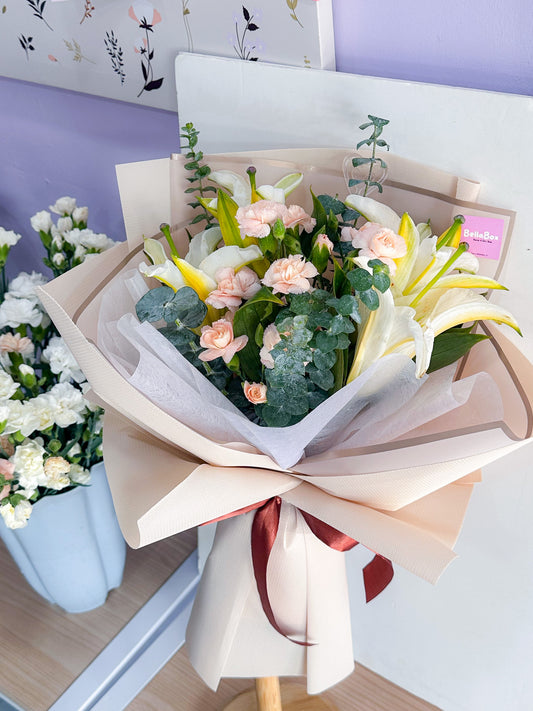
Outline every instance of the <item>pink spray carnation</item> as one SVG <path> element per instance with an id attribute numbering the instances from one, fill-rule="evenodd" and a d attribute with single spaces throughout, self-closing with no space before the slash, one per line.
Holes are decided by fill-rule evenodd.
<path id="1" fill-rule="evenodd" d="M 203 361 L 210 361 L 222 356 L 225 363 L 229 363 L 233 356 L 247 344 L 248 340 L 248 336 L 244 335 L 234 338 L 233 327 L 232 322 L 225 319 L 221 319 L 208 326 L 202 327 L 200 341 L 200 346 L 207 349 L 198 355 L 199 359 Z"/>
<path id="2" fill-rule="evenodd" d="M 261 362 L 265 367 L 270 369 L 274 368 L 274 358 L 269 354 L 276 344 L 280 342 L 281 337 L 275 325 L 276 324 L 269 324 L 264 331 L 263 336 L 263 345 L 260 351 L 260 358 Z"/>
<path id="3" fill-rule="evenodd" d="M 218 309 L 227 308 L 231 310 L 237 309 L 243 300 L 249 299 L 257 293 L 261 287 L 258 277 L 253 270 L 247 267 L 243 267 L 236 274 L 233 268 L 227 267 L 219 270 L 216 274 L 217 284 L 217 288 L 210 293 L 206 299 L 206 303 Z"/>
<path id="4" fill-rule="evenodd" d="M 280 217 L 282 220 L 287 210 L 285 205 L 264 199 L 247 206 L 239 208 L 236 213 L 236 219 L 243 235 L 261 238 L 268 236 L 270 232 L 270 228 Z"/>
<path id="5" fill-rule="evenodd" d="M 282 218 L 285 228 L 291 228 L 301 223 L 305 231 L 310 232 L 316 224 L 316 220 L 306 213 L 304 209 L 297 205 L 291 205 L 285 209 L 286 211 Z"/>
<path id="6" fill-rule="evenodd" d="M 244 394 L 248 401 L 254 404 L 259 404 L 267 402 L 267 388 L 265 384 L 261 383 L 251 383 L 246 380 L 243 385 Z"/>
<path id="7" fill-rule="evenodd" d="M 6 480 L 11 480 L 13 477 L 14 469 L 14 465 L 11 461 L 4 459 L 0 459 L 0 474 L 3 475 Z M 9 494 L 10 489 L 10 485 L 6 484 L 0 491 L 0 500 Z"/>
<path id="8" fill-rule="evenodd" d="M 318 274 L 316 267 L 310 262 L 305 261 L 303 255 L 290 255 L 286 258 L 278 259 L 272 263 L 262 280 L 263 284 L 272 288 L 274 293 L 286 293 L 298 294 L 311 291 L 312 287 L 308 280 Z"/>
<path id="9" fill-rule="evenodd" d="M 341 241 L 351 241 L 354 248 L 360 249 L 359 256 L 367 257 L 371 259 L 379 259 L 390 267 L 392 276 L 396 270 L 396 264 L 393 260 L 403 257 L 407 252 L 407 246 L 404 238 L 391 230 L 377 223 L 368 222 L 358 230 L 348 227 L 344 227 L 341 231 Z"/>

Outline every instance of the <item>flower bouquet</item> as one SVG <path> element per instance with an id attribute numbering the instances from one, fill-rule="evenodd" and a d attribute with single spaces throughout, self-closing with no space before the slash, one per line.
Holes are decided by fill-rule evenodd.
<path id="1" fill-rule="evenodd" d="M 353 663 L 343 551 L 359 542 L 376 553 L 363 575 L 369 600 L 391 580 L 393 562 L 434 583 L 454 555 L 453 549 L 478 468 L 523 444 L 531 434 L 527 413 L 532 381 L 530 365 L 496 329 L 481 334 L 461 324 L 482 318 L 518 327 L 511 315 L 478 292 L 502 288 L 492 276 L 475 275 L 476 261 L 463 244 L 457 206 L 476 214 L 501 213 L 456 197 L 457 179 L 395 157 L 390 163 L 391 190 L 384 188 L 382 203 L 360 194 L 348 194 L 339 170 L 344 151 L 263 152 L 252 157 L 256 170 L 243 171 L 251 156 L 208 156 L 211 172 L 197 160 L 195 132 L 189 127 L 190 154 L 170 161 L 169 182 L 197 195 L 191 206 L 175 194 L 174 210 L 181 218 L 200 208 L 207 227 L 192 236 L 190 218 L 136 245 L 120 245 L 43 288 L 40 295 L 87 375 L 95 400 L 106 404 L 104 434 L 107 466 L 121 527 L 132 546 L 143 545 L 195 525 L 219 519 L 214 546 L 202 578 L 188 632 L 190 660 L 207 683 L 215 688 L 221 676 L 307 675 L 309 692 L 317 693 L 350 673 Z M 386 204 L 389 198 L 405 202 L 403 217 Z M 430 204 L 432 223 L 419 218 Z"/>
<path id="2" fill-rule="evenodd" d="M 51 592 L 45 580 L 51 577 L 68 588 L 65 571 L 50 570 L 49 562 L 55 557 L 65 563 L 64 554 L 52 553 L 53 543 L 49 540 L 50 528 L 65 527 L 73 514 L 76 522 L 74 530 L 67 529 L 70 546 L 83 526 L 84 515 L 78 510 L 87 497 L 86 506 L 101 506 L 102 519 L 110 530 L 103 535 L 110 549 L 119 547 L 119 581 L 124 563 L 124 547 L 114 526 L 112 509 L 107 505 L 105 475 L 98 473 L 97 482 L 91 482 L 91 471 L 97 464 L 102 469 L 102 410 L 85 398 L 88 383 L 73 355 L 53 325 L 36 293 L 36 288 L 48 282 L 44 274 L 23 272 L 7 283 L 5 270 L 9 249 L 20 237 L 5 231 L 0 233 L 1 246 L 2 293 L 0 304 L 0 510 L 3 521 L 0 525 L 2 537 L 31 584 L 43 595 L 72 611 L 94 607 L 87 599 L 87 589 L 83 590 L 81 604 L 72 590 Z M 49 211 L 41 211 L 31 218 L 32 227 L 37 231 L 46 250 L 45 265 L 58 275 L 115 244 L 106 235 L 94 233 L 87 228 L 87 208 L 77 207 L 74 198 L 64 197 L 59 199 L 50 209 L 59 216 L 55 225 Z M 82 541 L 87 550 L 77 552 L 76 560 L 67 566 L 80 578 L 78 585 L 85 585 L 80 568 L 89 557 L 90 542 Z M 74 493 L 80 487 L 90 491 L 86 498 Z M 39 545 L 46 550 L 32 554 L 33 541 Z"/>

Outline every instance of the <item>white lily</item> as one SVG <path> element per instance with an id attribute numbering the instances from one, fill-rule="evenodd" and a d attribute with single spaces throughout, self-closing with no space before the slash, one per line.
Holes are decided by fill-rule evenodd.
<path id="1" fill-rule="evenodd" d="M 484 319 L 506 324 L 520 333 L 517 322 L 507 310 L 492 303 L 472 289 L 506 289 L 495 280 L 478 275 L 479 261 L 467 251 L 464 244 L 457 247 L 442 246 L 432 234 L 427 222 L 416 226 L 406 213 L 401 219 L 391 208 L 370 198 L 352 194 L 346 198 L 345 203 L 362 214 L 367 220 L 380 223 L 404 237 L 407 247 L 406 256 L 396 260 L 397 269 L 391 289 L 380 295 L 380 308 L 375 312 L 369 312 L 364 318 L 360 328 L 354 361 L 348 379 L 348 383 L 379 357 L 392 352 L 404 353 L 410 357 L 416 356 L 418 378 L 426 372 L 430 361 L 434 337 L 456 325 Z M 455 243 L 459 244 L 459 228 L 463 218 L 457 218 L 455 222 Z M 355 263 L 367 269 L 368 258 L 355 258 Z"/>
<path id="2" fill-rule="evenodd" d="M 208 178 L 229 191 L 235 203 L 240 207 L 244 207 L 251 204 L 253 196 L 250 180 L 244 178 L 235 172 L 228 170 L 212 171 Z M 303 179 L 303 173 L 294 173 L 283 176 L 275 185 L 262 185 L 256 189 L 256 193 L 260 198 L 281 203 L 285 203 L 286 197 L 300 184 Z M 206 203 L 206 207 L 212 211 L 216 211 L 217 207 L 217 197 Z"/>
<path id="3" fill-rule="evenodd" d="M 258 259 L 262 259 L 263 255 L 258 246 L 253 245 L 243 248 L 234 245 L 226 246 L 216 249 L 222 238 L 220 228 L 210 228 L 196 235 L 191 241 L 189 251 L 185 258 L 174 256 L 169 260 L 160 242 L 153 239 L 146 239 L 144 251 L 154 263 L 151 267 L 142 262 L 139 268 L 144 275 L 155 278 L 172 288 L 176 291 L 184 286 L 188 286 L 194 289 L 200 298 L 205 301 L 210 292 L 217 288 L 216 276 L 220 269 L 231 267 L 236 271 L 242 267 Z"/>

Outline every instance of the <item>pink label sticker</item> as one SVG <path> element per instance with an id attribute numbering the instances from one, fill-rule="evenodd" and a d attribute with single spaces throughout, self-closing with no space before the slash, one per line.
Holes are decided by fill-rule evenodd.
<path id="1" fill-rule="evenodd" d="M 476 256 L 496 260 L 500 259 L 504 230 L 504 220 L 500 218 L 495 218 L 465 215 L 465 221 L 462 227 L 462 240 L 468 243 L 472 254 Z"/>

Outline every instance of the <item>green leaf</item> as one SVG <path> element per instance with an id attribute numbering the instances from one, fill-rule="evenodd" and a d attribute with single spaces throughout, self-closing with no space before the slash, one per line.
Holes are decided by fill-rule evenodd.
<path id="1" fill-rule="evenodd" d="M 312 367 L 309 371 L 309 377 L 312 382 L 320 388 L 324 390 L 329 390 L 333 387 L 334 383 L 334 377 L 333 373 L 329 370 L 320 370 Z"/>
<path id="2" fill-rule="evenodd" d="M 366 269 L 356 267 L 356 268 L 347 273 L 347 278 L 355 291 L 362 292 L 366 291 L 372 287 L 373 281 L 373 275 L 366 271 Z"/>
<path id="3" fill-rule="evenodd" d="M 168 324 L 177 321 L 190 328 L 196 328 L 201 325 L 207 313 L 207 307 L 192 288 L 188 287 L 182 287 L 168 300 L 163 304 L 163 318 Z"/>
<path id="4" fill-rule="evenodd" d="M 283 407 L 273 407 L 267 403 L 267 404 L 262 407 L 261 415 L 265 422 L 270 427 L 284 427 L 290 424 L 291 418 L 291 414 L 286 411 Z M 268 397 L 268 390 L 267 392 L 267 399 Z"/>
<path id="5" fill-rule="evenodd" d="M 334 335 L 329 334 L 326 332 L 319 332 L 316 336 L 316 347 L 325 354 L 336 349 L 338 342 L 338 337 Z"/>
<path id="6" fill-rule="evenodd" d="M 243 248 L 244 244 L 240 234 L 240 230 L 235 216 L 239 206 L 223 190 L 218 190 L 217 215 L 225 246 L 236 245 Z"/>
<path id="7" fill-rule="evenodd" d="M 339 298 L 351 291 L 351 286 L 349 281 L 347 280 L 345 272 L 343 270 L 336 260 L 333 260 L 334 268 L 333 283 L 332 281 L 333 291 L 334 295 Z"/>
<path id="8" fill-rule="evenodd" d="M 345 204 L 334 197 L 324 194 L 317 196 L 318 201 L 320 202 L 323 207 L 325 212 L 328 214 L 332 211 L 334 215 L 342 214 L 345 210 Z"/>
<path id="9" fill-rule="evenodd" d="M 331 351 L 324 353 L 319 350 L 315 350 L 313 354 L 313 362 L 318 370 L 329 370 L 335 365 L 337 358 L 337 354 L 335 351 Z"/>
<path id="10" fill-rule="evenodd" d="M 137 316 L 141 322 L 144 321 L 154 322 L 163 319 L 164 309 L 164 304 L 173 297 L 174 293 L 173 289 L 167 286 L 160 286 L 149 291 L 136 303 L 136 310 Z"/>
<path id="11" fill-rule="evenodd" d="M 316 234 L 323 227 L 326 225 L 327 219 L 327 213 L 320 201 L 315 195 L 311 189 L 310 190 L 313 202 L 313 209 L 312 216 L 316 221 L 316 225 L 314 231 Z"/>
<path id="12" fill-rule="evenodd" d="M 368 309 L 372 311 L 377 309 L 379 306 L 379 299 L 378 295 L 376 291 L 372 289 L 367 290 L 359 293 L 359 297 Z"/>
<path id="13" fill-rule="evenodd" d="M 344 316 L 348 316 L 353 319 L 356 323 L 360 323 L 361 320 L 358 307 L 358 301 L 354 296 L 350 294 L 346 294 L 341 297 L 338 302 L 337 309 L 338 313 Z"/>
<path id="14" fill-rule="evenodd" d="M 467 353 L 475 344 L 490 337 L 482 334 L 475 334 L 469 333 L 470 329 L 454 328 L 440 334 L 435 338 L 433 348 L 430 364 L 427 371 L 429 373 L 433 372 L 441 368 L 454 363 Z"/>
<path id="15" fill-rule="evenodd" d="M 198 336 L 190 330 L 186 328 L 179 328 L 172 324 L 158 330 L 172 345 L 184 355 L 188 352 L 191 353 L 195 353 L 200 349 Z"/>

